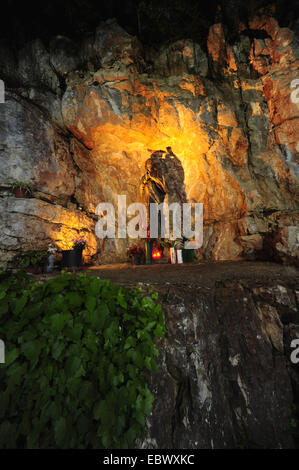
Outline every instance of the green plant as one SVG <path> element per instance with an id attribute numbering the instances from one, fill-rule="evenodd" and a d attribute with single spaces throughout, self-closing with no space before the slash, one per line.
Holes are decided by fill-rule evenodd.
<path id="1" fill-rule="evenodd" d="M 146 370 L 155 370 L 158 351 L 154 341 L 154 337 L 161 337 L 165 334 L 164 318 L 159 304 L 147 297 L 143 297 L 139 289 L 115 286 L 110 281 L 80 274 L 76 276 L 66 272 L 54 279 L 41 283 L 34 282 L 20 274 L 14 275 L 0 272 L 0 332 L 6 348 L 6 363 L 0 366 L 0 448 L 133 448 L 136 439 L 145 437 L 145 421 L 152 408 L 153 398 L 146 383 Z"/>
<path id="2" fill-rule="evenodd" d="M 32 194 L 32 189 L 30 185 L 26 182 L 22 181 L 17 181 L 12 184 L 12 189 L 14 190 L 18 189 L 22 189 L 26 191 L 30 194 Z"/>
<path id="3" fill-rule="evenodd" d="M 180 239 L 170 240 L 165 239 L 165 240 L 160 242 L 162 246 L 166 247 L 167 248 L 174 248 L 176 249 L 181 247 L 182 245 L 182 240 Z"/>
<path id="4" fill-rule="evenodd" d="M 35 250 L 31 251 L 28 251 L 23 253 L 19 253 L 16 255 L 14 257 L 11 261 L 11 265 L 16 268 L 26 268 L 37 265 L 42 266 L 47 262 L 48 256 L 48 252 L 45 250 Z"/>

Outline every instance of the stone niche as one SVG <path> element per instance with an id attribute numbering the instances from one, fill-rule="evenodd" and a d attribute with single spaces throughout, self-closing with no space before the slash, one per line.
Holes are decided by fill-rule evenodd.
<path id="1" fill-rule="evenodd" d="M 0 187 L 1 193 L 0 246 L 2 262 L 9 259 L 18 251 L 33 248 L 46 248 L 51 241 L 60 248 L 76 236 L 87 238 L 90 247 L 85 260 L 103 263 L 124 261 L 128 240 L 100 240 L 95 237 L 96 207 L 99 202 L 112 202 L 117 208 L 117 195 L 126 195 L 128 204 L 140 201 L 140 183 L 149 154 L 148 149 L 164 149 L 169 146 L 180 161 L 184 172 L 185 195 L 188 202 L 201 202 L 204 206 L 204 242 L 197 254 L 198 259 L 222 260 L 266 257 L 289 263 L 298 263 L 298 202 L 299 110 L 293 81 L 299 78 L 298 43 L 293 32 L 280 26 L 275 19 L 261 14 L 249 22 L 250 35 L 240 24 L 240 33 L 234 44 L 227 44 L 222 24 L 215 24 L 210 29 L 207 41 L 207 52 L 191 40 L 180 40 L 154 51 L 145 49 L 136 37 L 132 37 L 112 19 L 100 24 L 94 35 L 84 38 L 77 44 L 61 36 L 53 38 L 48 49 L 38 40 L 28 43 L 15 55 L 7 48 L 0 48 L 0 68 L 5 83 L 14 83 L 14 88 L 6 88 L 5 103 L 0 104 Z M 13 181 L 28 181 L 33 189 L 33 198 L 20 200 L 13 198 L 10 189 Z M 266 32 L 264 40 L 257 38 L 259 30 Z"/>

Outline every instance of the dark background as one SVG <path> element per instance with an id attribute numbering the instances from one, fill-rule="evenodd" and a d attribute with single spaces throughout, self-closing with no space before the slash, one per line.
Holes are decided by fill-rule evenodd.
<path id="1" fill-rule="evenodd" d="M 233 40 L 237 33 L 238 26 L 240 21 L 247 22 L 249 17 L 262 7 L 269 9 L 271 5 L 275 5 L 275 16 L 279 21 L 280 26 L 286 26 L 296 28 L 295 24 L 299 17 L 299 0 L 208 0 L 204 1 L 188 0 L 111 0 L 104 1 L 97 0 L 74 0 L 30 1 L 1 0 L 1 19 L 0 42 L 8 42 L 12 45 L 19 46 L 31 39 L 38 37 L 42 39 L 46 44 L 53 35 L 60 34 L 68 36 L 75 40 L 86 33 L 93 32 L 100 22 L 109 18 L 117 18 L 119 24 L 125 28 L 128 32 L 139 37 L 144 44 L 158 45 L 164 42 L 183 38 L 194 39 L 204 46 L 210 25 L 219 21 L 225 25 L 226 33 L 229 40 Z"/>

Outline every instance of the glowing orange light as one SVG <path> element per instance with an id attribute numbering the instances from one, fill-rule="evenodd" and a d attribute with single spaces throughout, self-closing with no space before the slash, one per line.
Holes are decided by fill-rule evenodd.
<path id="1" fill-rule="evenodd" d="M 161 252 L 158 250 L 154 250 L 152 253 L 152 258 L 156 259 L 160 259 L 161 257 Z"/>

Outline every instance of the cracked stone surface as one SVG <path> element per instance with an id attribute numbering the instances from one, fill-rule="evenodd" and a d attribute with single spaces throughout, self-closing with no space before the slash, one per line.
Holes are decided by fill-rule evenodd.
<path id="1" fill-rule="evenodd" d="M 157 287 L 165 315 L 168 332 L 166 338 L 159 342 L 159 372 L 151 376 L 151 389 L 156 398 L 152 414 L 148 420 L 149 437 L 141 447 L 146 448 L 204 449 L 219 448 L 293 448 L 299 446 L 298 432 L 295 425 L 298 419 L 299 389 L 299 368 L 290 361 L 290 339 L 299 338 L 299 312 L 295 297 L 296 282 L 270 282 L 233 280 L 220 282 L 209 288 L 191 284 L 183 286 L 173 285 Z"/>

